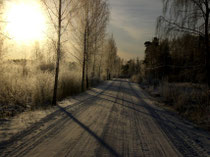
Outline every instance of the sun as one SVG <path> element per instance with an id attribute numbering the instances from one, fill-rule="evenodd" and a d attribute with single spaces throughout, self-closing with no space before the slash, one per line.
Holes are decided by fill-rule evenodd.
<path id="1" fill-rule="evenodd" d="M 38 0 L 21 0 L 17 1 L 17 0 L 9 3 L 7 7 L 5 16 L 7 24 L 5 30 L 9 37 L 19 42 L 29 42 L 33 41 L 42 40 L 44 39 L 44 32 L 46 29 L 46 20 L 44 12 Z"/>

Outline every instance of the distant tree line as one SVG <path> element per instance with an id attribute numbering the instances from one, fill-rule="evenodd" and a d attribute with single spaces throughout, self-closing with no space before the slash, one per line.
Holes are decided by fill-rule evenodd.
<path id="1" fill-rule="evenodd" d="M 145 67 L 145 76 L 149 81 L 154 80 L 165 80 L 171 82 L 186 82 L 201 83 L 205 83 L 207 79 L 205 73 L 205 57 L 203 54 L 204 49 L 203 42 L 199 37 L 187 34 L 186 35 L 170 41 L 166 39 L 161 41 L 157 37 L 150 41 L 145 42 L 145 48 L 146 46 L 144 63 Z"/>
<path id="2" fill-rule="evenodd" d="M 210 35 L 210 4 L 209 0 L 163 0 L 163 15 L 159 17 L 158 16 L 156 32 L 157 37 L 153 38 L 152 41 L 145 41 L 145 57 L 143 61 L 139 67 L 139 61 L 134 60 L 130 60 L 122 67 L 123 75 L 126 76 L 131 77 L 136 74 L 136 71 L 139 71 L 139 77 L 143 78 L 149 82 L 157 82 L 163 80 L 171 82 L 181 82 L 206 83 L 210 88 L 210 47 L 209 49 L 210 43 L 209 39 Z M 137 66 L 138 70 L 135 70 Z"/>
<path id="3" fill-rule="evenodd" d="M 193 70 L 199 75 L 199 81 L 205 80 L 210 89 L 210 43 L 209 39 L 210 35 L 210 0 L 163 0 L 163 16 L 158 17 L 157 32 L 159 38 L 164 39 L 170 39 L 170 46 L 171 50 L 170 51 L 171 55 L 174 54 L 172 57 L 174 57 L 176 51 L 177 58 L 175 62 L 179 65 L 191 66 L 191 68 L 186 69 L 185 73 L 189 73 L 184 76 L 192 76 Z M 174 70 L 178 73 L 184 70 L 176 69 Z M 202 66 L 199 71 L 196 71 L 196 67 L 198 70 L 198 66 Z M 198 81 L 198 78 L 196 76 L 195 81 Z M 186 63 L 180 63 L 184 61 Z M 191 60 L 191 63 L 188 61 Z"/>
<path id="4" fill-rule="evenodd" d="M 137 75 L 141 74 L 141 67 L 142 61 L 139 60 L 139 58 L 135 59 L 131 59 L 129 60 L 124 64 L 122 66 L 122 71 L 121 76 L 124 77 L 129 78 L 135 75 Z"/>

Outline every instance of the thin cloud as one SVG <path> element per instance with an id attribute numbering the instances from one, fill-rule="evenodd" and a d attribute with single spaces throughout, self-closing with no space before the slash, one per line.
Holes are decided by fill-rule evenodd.
<path id="1" fill-rule="evenodd" d="M 124 55 L 121 57 L 126 56 L 126 59 L 129 59 L 135 57 L 133 56 L 138 56 L 142 59 L 144 55 L 144 43 L 146 40 L 150 40 L 154 37 L 155 33 L 156 20 L 159 15 L 161 15 L 162 8 L 162 4 L 160 0 L 149 0 L 151 1 L 145 0 L 110 0 L 111 8 L 111 20 L 109 29 L 114 35 L 116 39 L 117 44 L 120 51 L 128 54 L 129 55 Z"/>

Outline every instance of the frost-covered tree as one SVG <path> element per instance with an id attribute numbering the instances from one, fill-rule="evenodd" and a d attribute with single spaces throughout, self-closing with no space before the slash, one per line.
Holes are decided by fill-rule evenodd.
<path id="1" fill-rule="evenodd" d="M 57 93 L 58 83 L 59 71 L 60 67 L 61 49 L 62 43 L 64 39 L 62 38 L 65 34 L 69 25 L 70 25 L 72 13 L 75 9 L 76 8 L 77 8 L 74 2 L 74 0 L 57 0 L 59 1 L 51 0 L 42 0 L 43 3 L 46 8 L 50 21 L 54 28 L 56 33 L 56 37 L 52 37 L 53 43 L 55 44 L 56 50 L 56 64 L 55 77 L 54 88 L 52 104 L 55 105 L 56 105 Z"/>

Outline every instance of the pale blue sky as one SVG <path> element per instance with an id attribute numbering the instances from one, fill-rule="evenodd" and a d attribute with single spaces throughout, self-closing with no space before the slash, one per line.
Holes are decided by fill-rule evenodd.
<path id="1" fill-rule="evenodd" d="M 110 2 L 111 14 L 111 18 L 109 28 L 109 32 L 114 34 L 115 39 L 118 47 L 118 52 L 119 56 L 125 59 L 128 59 L 138 57 L 143 60 L 145 47 L 144 46 L 144 42 L 148 40 L 152 40 L 152 39 L 155 35 L 156 21 L 157 17 L 161 15 L 162 11 L 162 1 L 160 0 L 109 0 Z"/>

